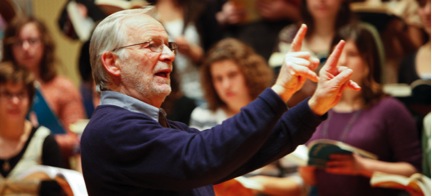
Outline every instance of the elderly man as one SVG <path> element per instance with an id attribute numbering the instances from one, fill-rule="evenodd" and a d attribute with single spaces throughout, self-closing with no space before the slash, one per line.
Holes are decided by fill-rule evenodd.
<path id="1" fill-rule="evenodd" d="M 173 68 L 172 63 L 175 57 L 176 44 L 168 41 L 168 36 L 162 24 L 147 14 L 146 9 L 131 9 L 112 14 L 98 24 L 91 39 L 90 51 L 92 68 L 95 81 L 101 88 L 101 104 L 96 109 L 82 136 L 81 142 L 83 175 L 90 195 L 214 195 L 213 184 L 242 175 L 278 159 L 291 152 L 299 145 L 307 141 L 317 126 L 325 117 L 325 113 L 336 104 L 343 89 L 347 87 L 359 90 L 359 86 L 349 80 L 352 70 L 336 67 L 344 42 L 339 44 L 318 77 L 312 70 L 317 67 L 319 61 L 306 52 L 299 51 L 306 31 L 306 25 L 300 29 L 292 47 L 292 51 L 287 54 L 285 63 L 274 85 L 266 90 L 255 100 L 243 108 L 239 114 L 208 130 L 200 131 L 189 127 L 182 123 L 166 120 L 160 111 L 160 106 L 171 90 L 170 83 L 170 74 Z M 307 78 L 319 83 L 314 95 L 297 106 L 289 109 L 284 104 L 304 83 Z"/>

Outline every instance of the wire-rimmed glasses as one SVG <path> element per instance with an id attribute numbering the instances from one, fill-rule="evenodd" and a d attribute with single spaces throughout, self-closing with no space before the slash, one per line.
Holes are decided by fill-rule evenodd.
<path id="1" fill-rule="evenodd" d="M 112 52 L 115 52 L 121 49 L 133 46 L 140 46 L 140 48 L 148 48 L 153 52 L 158 53 L 162 53 L 164 48 L 164 45 L 168 47 L 172 52 L 176 53 L 177 48 L 178 48 L 176 43 L 174 42 L 168 42 L 165 44 L 163 40 L 154 39 L 144 42 L 132 44 L 124 46 L 118 47 L 112 50 Z"/>

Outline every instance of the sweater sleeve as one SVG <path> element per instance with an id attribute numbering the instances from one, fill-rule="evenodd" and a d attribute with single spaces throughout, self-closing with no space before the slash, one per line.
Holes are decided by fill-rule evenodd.
<path id="1" fill-rule="evenodd" d="M 272 131 L 272 135 L 266 142 L 247 163 L 222 181 L 230 179 L 247 173 L 255 169 L 259 168 L 279 159 L 295 150 L 298 145 L 303 144 L 310 138 L 320 123 L 327 118 L 327 114 L 323 116 L 317 116 L 311 111 L 307 103 L 308 98 L 291 109 L 287 112 L 285 112 Z"/>

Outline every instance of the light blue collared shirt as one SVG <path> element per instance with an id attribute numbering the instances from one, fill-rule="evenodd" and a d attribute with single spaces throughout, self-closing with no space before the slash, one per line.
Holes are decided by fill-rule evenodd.
<path id="1" fill-rule="evenodd" d="M 159 112 L 159 108 L 153 106 L 134 98 L 124 94 L 118 92 L 112 91 L 102 91 L 101 94 L 101 99 L 100 104 L 103 105 L 114 105 L 128 110 L 132 112 L 143 113 L 147 115 L 153 119 L 157 122 L 158 122 Z"/>

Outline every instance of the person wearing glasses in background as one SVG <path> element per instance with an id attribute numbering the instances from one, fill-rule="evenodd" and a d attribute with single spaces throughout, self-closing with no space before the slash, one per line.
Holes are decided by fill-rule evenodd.
<path id="1" fill-rule="evenodd" d="M 241 111 L 221 124 L 202 131 L 187 126 L 186 124 L 165 119 L 160 107 L 171 91 L 170 78 L 175 56 L 175 43 L 168 42 L 168 35 L 161 23 L 147 14 L 150 8 L 120 11 L 108 16 L 97 25 L 91 38 L 90 47 L 91 64 L 95 81 L 101 88 L 101 103 L 95 110 L 81 138 L 81 150 L 83 174 L 89 195 L 214 195 L 212 185 L 252 171 L 278 159 L 294 150 L 300 144 L 305 142 L 312 134 L 317 125 L 325 119 L 326 112 L 337 103 L 340 92 L 346 88 L 359 89 L 359 85 L 349 80 L 352 70 L 336 67 L 338 57 L 344 45 L 342 40 L 318 77 L 313 70 L 318 66 L 318 60 L 311 57 L 309 53 L 300 51 L 301 44 L 306 31 L 306 26 L 300 29 L 299 34 L 274 85 L 267 89 Z M 294 92 L 299 89 L 308 78 L 318 83 L 318 87 L 311 98 L 288 110 L 285 104 Z"/>
<path id="2" fill-rule="evenodd" d="M 29 70 L 35 77 L 35 81 L 37 89 L 37 94 L 43 94 L 38 100 L 43 98 L 48 106 L 48 108 L 41 110 L 34 110 L 40 105 L 41 101 L 35 101 L 32 110 L 36 115 L 38 121 L 33 123 L 42 125 L 49 128 L 54 133 L 59 133 L 66 132 L 63 134 L 55 134 L 56 140 L 60 146 L 64 159 L 64 163 L 69 168 L 73 167 L 69 163 L 69 159 L 77 155 L 77 149 L 79 142 L 78 136 L 70 130 L 70 125 L 81 119 L 85 119 L 84 107 L 77 87 L 73 84 L 71 80 L 57 73 L 57 69 L 58 63 L 55 56 L 55 43 L 44 22 L 34 17 L 17 17 L 6 27 L 3 45 L 3 61 L 10 61 Z M 53 127 L 49 122 L 58 121 L 60 125 L 58 129 Z M 51 113 L 46 111 L 51 109 Z"/>
<path id="3" fill-rule="evenodd" d="M 30 121 L 26 120 L 26 116 L 31 107 L 35 90 L 33 83 L 34 79 L 33 75 L 23 68 L 14 65 L 10 62 L 1 62 L 0 65 L 0 161 L 0 195 L 60 195 L 59 186 L 54 180 L 42 180 L 35 177 L 28 181 L 19 177 L 33 166 L 44 165 L 58 167 L 62 167 L 62 159 L 59 147 L 54 137 L 46 127 L 40 126 L 34 126 Z"/>

